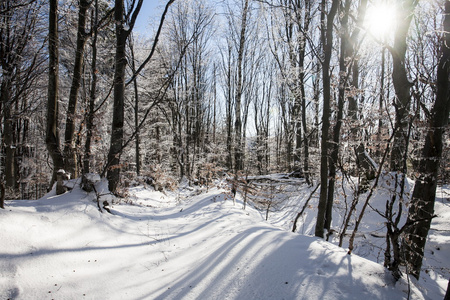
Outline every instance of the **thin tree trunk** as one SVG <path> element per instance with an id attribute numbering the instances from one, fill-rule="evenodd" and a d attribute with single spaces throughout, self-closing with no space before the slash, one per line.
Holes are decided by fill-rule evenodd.
<path id="1" fill-rule="evenodd" d="M 139 94 L 138 90 L 137 77 L 135 77 L 133 81 L 134 95 L 134 123 L 136 132 L 135 139 L 135 153 L 136 175 L 140 176 L 141 165 L 140 162 L 140 140 L 139 117 Z M 134 48 L 133 41 L 130 39 L 129 44 L 131 55 L 131 65 L 133 73 L 136 73 L 136 68 Z"/>
<path id="2" fill-rule="evenodd" d="M 444 128 L 448 124 L 450 103 L 450 86 L 449 82 L 450 70 L 450 1 L 445 1 L 445 12 L 443 33 L 444 37 L 441 44 L 442 55 L 440 59 L 437 71 L 437 91 L 435 103 L 431 112 L 429 128 L 425 138 L 425 143 L 422 153 L 422 157 L 418 165 L 419 178 L 416 180 L 408 213 L 405 248 L 409 273 L 418 279 L 420 274 L 426 241 L 434 213 L 434 207 L 437 182 L 437 177 L 442 153 Z"/>
<path id="3" fill-rule="evenodd" d="M 98 0 L 95 0 L 94 14 L 92 23 L 93 23 L 92 29 L 94 29 L 92 43 L 92 62 L 91 66 L 92 78 L 90 94 L 89 101 L 89 110 L 87 115 L 86 128 L 86 135 L 85 148 L 83 168 L 83 173 L 86 174 L 90 173 L 91 145 L 92 138 L 94 126 L 95 102 L 96 97 L 97 77 L 97 52 L 98 22 Z"/>
<path id="4" fill-rule="evenodd" d="M 324 228 L 326 215 L 328 188 L 328 151 L 329 147 L 328 142 L 328 138 L 330 123 L 330 109 L 331 93 L 330 64 L 332 52 L 333 26 L 334 18 L 337 12 L 340 0 L 333 0 L 330 10 L 326 18 L 326 28 L 325 25 L 325 16 L 326 2 L 328 1 L 323 0 L 322 3 L 321 19 L 322 23 L 322 31 L 321 36 L 323 47 L 324 56 L 322 64 L 323 100 L 322 128 L 321 147 L 320 182 L 321 186 L 316 226 L 315 229 L 315 235 L 324 238 Z"/>
<path id="5" fill-rule="evenodd" d="M 382 137 L 383 131 L 382 133 L 383 124 L 382 115 L 384 98 L 385 88 L 385 62 L 386 50 L 383 46 L 381 57 L 381 68 L 380 85 L 379 106 L 379 111 L 378 130 L 377 135 L 378 143 L 376 152 L 377 157 L 381 157 L 381 147 Z"/>
<path id="6" fill-rule="evenodd" d="M 341 42 L 339 63 L 340 69 L 339 87 L 336 123 L 333 129 L 333 142 L 330 146 L 331 149 L 329 165 L 329 181 L 327 201 L 324 228 L 329 231 L 331 228 L 332 214 L 332 210 L 334 198 L 335 184 L 336 172 L 339 153 L 340 133 L 343 116 L 344 103 L 346 95 L 345 91 L 348 86 L 348 54 L 349 42 L 348 23 L 350 4 L 350 0 L 346 0 L 343 8 L 340 32 L 341 30 Z"/>
<path id="7" fill-rule="evenodd" d="M 237 72 L 237 84 L 236 88 L 235 111 L 235 172 L 242 170 L 244 167 L 243 163 L 244 158 L 244 148 L 242 129 L 242 125 L 241 106 L 243 90 L 243 73 L 242 66 L 244 58 L 245 43 L 246 39 L 247 18 L 249 7 L 249 0 L 245 0 L 242 15 L 242 16 L 239 45 L 238 49 Z"/>
<path id="8" fill-rule="evenodd" d="M 5 185 L 3 181 L 1 181 L 0 184 L 0 207 L 1 209 L 5 209 L 4 203 L 5 201 L 5 196 L 6 192 L 5 189 Z"/>
<path id="9" fill-rule="evenodd" d="M 231 69 L 231 53 L 232 49 L 230 45 L 228 47 L 228 53 L 227 76 L 227 101 L 226 105 L 227 105 L 226 111 L 227 133 L 226 143 L 227 147 L 227 166 L 230 171 L 233 169 L 233 156 L 232 154 L 233 150 L 232 139 L 233 141 L 232 134 L 233 130 L 232 123 L 232 84 L 231 86 L 232 81 L 231 74 L 232 74 Z"/>

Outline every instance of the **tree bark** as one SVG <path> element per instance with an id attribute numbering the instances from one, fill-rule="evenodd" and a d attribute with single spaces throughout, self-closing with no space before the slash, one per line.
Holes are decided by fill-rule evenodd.
<path id="1" fill-rule="evenodd" d="M 1 82 L 1 98 L 2 106 L 3 130 L 2 135 L 5 151 L 4 167 L 5 183 L 6 187 L 14 189 L 17 185 L 15 158 L 16 153 L 14 139 L 14 121 L 11 112 L 12 103 L 10 95 L 12 86 L 9 79 L 12 74 L 5 69 L 3 73 L 5 79 Z"/>
<path id="2" fill-rule="evenodd" d="M 344 6 L 341 6 L 342 11 L 341 28 L 340 27 L 341 35 L 341 42 L 339 64 L 340 72 L 336 123 L 333 129 L 333 142 L 330 146 L 331 150 L 329 164 L 329 173 L 328 192 L 325 217 L 324 228 L 329 231 L 331 228 L 332 214 L 332 210 L 334 198 L 335 184 L 337 166 L 339 154 L 340 133 L 342 124 L 344 104 L 346 94 L 346 90 L 348 87 L 348 74 L 349 70 L 348 66 L 349 40 L 348 24 L 350 5 L 350 0 L 346 0 Z"/>
<path id="3" fill-rule="evenodd" d="M 107 172 L 108 185 L 111 192 L 116 193 L 120 178 L 120 156 L 123 149 L 131 140 L 124 143 L 123 137 L 124 115 L 125 69 L 126 65 L 125 46 L 127 38 L 132 31 L 138 15 L 142 6 L 143 0 L 133 1 L 130 10 L 134 8 L 134 12 L 129 11 L 126 15 L 131 15 L 128 26 L 125 26 L 124 13 L 124 0 L 115 0 L 115 4 L 114 15 L 116 27 L 116 45 L 115 64 L 114 87 L 114 107 L 112 124 L 111 129 L 111 140 L 107 163 L 102 173 L 102 177 Z M 176 0 L 169 0 L 166 5 L 163 13 L 160 22 L 150 53 L 144 62 L 140 66 L 130 79 L 129 83 L 133 82 L 136 77 L 150 60 L 155 52 L 163 24 L 170 5 Z M 149 111 L 148 109 L 143 119 L 140 124 L 139 129 L 148 115 Z M 132 134 L 133 139 L 136 133 Z"/>
<path id="4" fill-rule="evenodd" d="M 4 203 L 5 201 L 5 196 L 6 192 L 5 189 L 5 185 L 3 181 L 1 181 L 0 184 L 0 207 L 1 209 L 5 209 Z"/>
<path id="5" fill-rule="evenodd" d="M 333 22 L 339 6 L 339 0 L 333 0 L 330 10 L 326 16 L 326 28 L 325 25 L 325 16 L 326 2 L 328 1 L 323 0 L 322 3 L 321 19 L 322 23 L 322 31 L 321 36 L 323 47 L 324 57 L 322 63 L 323 100 L 321 149 L 320 182 L 321 186 L 316 226 L 315 229 L 315 235 L 324 238 L 324 229 L 326 214 L 328 186 L 328 151 L 329 147 L 328 142 L 328 138 L 330 123 L 330 114 L 331 110 L 330 106 L 331 98 L 331 87 L 330 64 L 332 52 L 333 28 Z"/>
<path id="6" fill-rule="evenodd" d="M 134 97 L 134 122 L 136 134 L 135 137 L 135 153 L 136 175 L 140 176 L 141 165 L 140 162 L 140 140 L 139 117 L 139 95 L 138 88 L 137 77 L 133 79 Z M 132 72 L 134 73 L 136 72 L 135 53 L 134 54 L 133 40 L 129 40 L 129 46 L 131 54 L 131 62 Z"/>
<path id="7" fill-rule="evenodd" d="M 437 184 L 437 178 L 440 162 L 442 155 L 444 127 L 448 124 L 450 103 L 450 85 L 449 81 L 450 71 L 450 1 L 445 1 L 445 12 L 443 34 L 443 38 L 441 48 L 442 53 L 440 59 L 437 71 L 437 91 L 435 103 L 432 109 L 429 124 L 429 128 L 425 138 L 425 143 L 422 153 L 422 157 L 419 162 L 418 171 L 420 175 L 415 184 L 408 213 L 405 248 L 409 273 L 418 279 L 420 274 L 426 241 L 434 213 L 435 196 Z"/>
<path id="8" fill-rule="evenodd" d="M 243 74 L 242 65 L 244 57 L 244 51 L 245 47 L 247 22 L 247 18 L 249 7 L 249 0 L 244 0 L 244 7 L 243 7 L 241 24 L 240 37 L 238 49 L 237 72 L 237 84 L 236 88 L 235 109 L 235 172 L 243 170 L 244 166 L 243 159 L 244 161 L 244 156 L 242 126 L 241 106 L 243 90 Z"/>
<path id="9" fill-rule="evenodd" d="M 49 20 L 49 71 L 48 94 L 47 113 L 46 136 L 46 145 L 50 156 L 53 162 L 53 174 L 51 182 L 51 186 L 56 180 L 56 175 L 57 171 L 64 168 L 64 161 L 62 153 L 60 149 L 58 122 L 58 104 L 59 74 L 58 29 L 58 17 L 57 13 L 58 7 L 58 0 L 50 0 L 49 3 L 50 7 Z"/>
<path id="10" fill-rule="evenodd" d="M 126 44 L 126 40 L 128 36 L 128 31 L 124 29 L 125 21 L 123 18 L 124 14 L 124 4 L 123 0 L 115 0 L 115 6 L 116 42 L 115 62 L 114 85 L 114 99 L 113 112 L 110 147 L 108 155 L 108 159 L 109 167 L 107 177 L 110 191 L 114 193 L 116 192 L 120 179 L 120 156 L 123 142 L 124 110 L 125 75 L 126 59 L 126 54 L 125 50 Z"/>
<path id="11" fill-rule="evenodd" d="M 77 39 L 73 74 L 71 87 L 70 90 L 65 132 L 64 156 L 66 163 L 66 172 L 71 174 L 72 178 L 76 178 L 78 176 L 77 159 L 77 154 L 75 142 L 75 121 L 76 109 L 81 81 L 82 70 L 84 62 L 84 52 L 86 40 L 86 34 L 85 30 L 86 22 L 86 14 L 91 2 L 86 0 L 80 0 L 79 5 Z"/>
<path id="12" fill-rule="evenodd" d="M 401 9 L 399 9 L 398 25 L 395 33 L 394 42 L 394 47 L 390 48 L 393 61 L 393 65 L 392 78 L 396 97 L 394 101 L 395 115 L 395 126 L 397 129 L 393 144 L 391 153 L 390 166 L 391 170 L 405 172 L 403 160 L 407 146 L 408 140 L 407 126 L 408 128 L 408 116 L 410 109 L 411 96 L 410 91 L 412 84 L 408 78 L 405 62 L 405 58 L 407 49 L 407 40 L 408 32 L 415 8 L 418 4 L 418 0 L 405 0 L 401 2 Z"/>
<path id="13" fill-rule="evenodd" d="M 83 173 L 86 174 L 90 173 L 91 146 L 92 139 L 94 127 L 95 101 L 96 97 L 97 79 L 97 48 L 98 26 L 98 0 L 95 0 L 93 16 L 92 21 L 93 27 L 92 52 L 92 58 L 91 69 L 92 75 L 91 88 L 89 98 L 89 106 L 87 115 L 86 126 L 86 132 L 85 151 L 83 161 Z"/>

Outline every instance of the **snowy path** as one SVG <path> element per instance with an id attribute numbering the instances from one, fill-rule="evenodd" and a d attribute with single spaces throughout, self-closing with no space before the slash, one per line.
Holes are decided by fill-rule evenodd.
<path id="1" fill-rule="evenodd" d="M 250 209 L 244 211 L 230 200 L 225 200 L 225 194 L 218 190 L 181 200 L 174 196 L 138 189 L 134 189 L 133 204 L 115 205 L 112 209 L 115 215 L 99 213 L 95 205 L 84 192 L 77 189 L 64 195 L 36 201 L 22 201 L 8 202 L 7 210 L 0 212 L 0 239 L 2 243 L 0 250 L 0 299 L 407 299 L 405 281 L 393 286 L 391 277 L 382 266 L 354 255 L 348 256 L 345 250 L 318 239 L 284 231 L 263 221 L 259 213 Z M 413 289 L 415 299 L 425 298 L 417 290 Z M 433 295 L 427 295 L 426 299 L 433 299 Z"/>

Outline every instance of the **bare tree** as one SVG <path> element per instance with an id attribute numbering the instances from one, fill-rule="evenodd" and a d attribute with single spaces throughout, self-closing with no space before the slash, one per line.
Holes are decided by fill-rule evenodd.
<path id="1" fill-rule="evenodd" d="M 238 47 L 237 46 L 238 55 L 236 65 L 237 63 L 237 81 L 235 95 L 235 163 L 235 172 L 243 170 L 244 166 L 244 145 L 242 127 L 242 114 L 241 110 L 242 106 L 243 82 L 243 64 L 245 47 L 246 39 L 246 34 L 249 10 L 249 0 L 244 0 L 243 5 L 241 18 L 241 22 Z"/>
<path id="2" fill-rule="evenodd" d="M 326 213 L 328 194 L 328 156 L 329 144 L 328 144 L 330 121 L 330 116 L 331 86 L 330 63 L 332 54 L 333 42 L 333 31 L 334 19 L 337 13 L 340 0 L 333 0 L 329 11 L 326 14 L 326 1 L 323 0 L 321 6 L 321 37 L 323 50 L 322 71 L 323 95 L 323 102 L 321 148 L 320 184 L 321 184 L 317 221 L 315 229 L 315 235 L 324 238 L 324 227 L 326 220 Z"/>
<path id="3" fill-rule="evenodd" d="M 20 164 L 20 160 L 25 158 L 27 150 L 26 142 L 28 138 L 28 123 L 25 119 L 25 115 L 29 113 L 29 96 L 33 91 L 32 86 L 43 71 L 43 42 L 39 41 L 38 37 L 41 30 L 38 22 L 41 4 L 35 1 L 3 1 L 0 5 L 1 12 L 0 17 L 0 65 L 1 69 L 0 80 L 0 118 L 3 127 L 1 131 L 2 144 L 1 148 L 5 156 L 2 164 L 6 190 L 11 190 L 17 189 L 19 180 L 24 169 Z"/>
<path id="4" fill-rule="evenodd" d="M 408 135 L 409 114 L 411 102 L 411 90 L 412 84 L 408 77 L 405 59 L 407 50 L 407 39 L 411 21 L 414 15 L 414 11 L 419 1 L 417 0 L 403 0 L 400 4 L 399 14 L 397 27 L 395 33 L 394 42 L 394 46 L 389 48 L 393 61 L 393 66 L 392 77 L 396 98 L 394 102 L 395 114 L 395 126 L 397 129 L 392 148 L 390 163 L 391 170 L 397 171 L 406 172 L 405 168 L 406 164 L 405 159 L 405 154 L 409 140 Z"/>
<path id="5" fill-rule="evenodd" d="M 64 154 L 66 162 L 66 171 L 71 174 L 74 178 L 78 176 L 77 163 L 77 156 L 75 142 L 75 116 L 78 99 L 79 90 L 81 82 L 81 78 L 84 61 L 84 52 L 86 41 L 88 36 L 86 30 L 87 11 L 92 1 L 84 0 L 80 0 L 79 5 L 77 37 L 74 66 L 72 77 L 72 84 L 70 90 L 65 132 L 64 143 Z"/>
<path id="6" fill-rule="evenodd" d="M 49 15 L 49 71 L 48 94 L 47 115 L 46 138 L 46 145 L 53 162 L 53 176 L 51 181 L 52 185 L 56 180 L 56 175 L 59 170 L 64 169 L 64 158 L 60 146 L 58 124 L 58 102 L 59 80 L 59 59 L 58 24 L 58 0 L 50 0 L 49 3 L 50 10 Z"/>
<path id="7" fill-rule="evenodd" d="M 125 11 L 123 0 L 116 0 L 115 3 L 114 17 L 116 26 L 116 45 L 115 64 L 114 87 L 114 100 L 110 147 L 108 155 L 108 160 L 104 169 L 103 174 L 107 171 L 107 177 L 110 191 L 114 193 L 117 192 L 117 188 L 120 180 L 120 156 L 124 147 L 124 112 L 125 104 L 124 100 L 125 86 L 125 70 L 127 62 L 126 57 L 126 42 L 129 36 L 132 31 L 141 8 L 143 0 L 131 3 L 137 6 L 132 5 Z M 155 37 L 151 51 L 145 60 L 127 82 L 131 83 L 151 59 L 155 52 L 165 17 L 170 6 L 175 0 L 169 0 L 166 5 Z"/>
<path id="8" fill-rule="evenodd" d="M 443 29 L 443 34 L 441 46 L 441 53 L 437 73 L 437 92 L 435 102 L 429 116 L 429 125 L 425 137 L 425 144 L 422 150 L 422 156 L 418 165 L 419 178 L 416 180 L 408 213 L 408 218 L 406 224 L 405 256 L 408 264 L 408 269 L 409 273 L 418 279 L 420 274 L 426 241 L 434 213 L 434 207 L 438 173 L 443 146 L 443 134 L 449 120 L 450 98 L 450 88 L 449 84 L 450 68 L 450 0 L 445 2 Z"/>

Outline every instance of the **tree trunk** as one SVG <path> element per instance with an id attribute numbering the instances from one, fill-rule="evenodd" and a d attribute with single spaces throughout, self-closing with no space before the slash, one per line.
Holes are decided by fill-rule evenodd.
<path id="1" fill-rule="evenodd" d="M 331 229 L 332 213 L 333 202 L 334 200 L 335 182 L 337 166 L 339 154 L 340 133 L 343 116 L 344 103 L 346 95 L 345 91 L 348 87 L 348 75 L 349 70 L 348 65 L 348 53 L 349 43 L 348 22 L 350 6 L 350 1 L 346 0 L 344 6 L 341 6 L 342 11 L 341 28 L 340 27 L 341 35 L 341 42 L 339 64 L 340 70 L 339 87 L 336 123 L 333 129 L 333 142 L 330 146 L 331 150 L 329 164 L 329 180 L 327 201 L 324 226 L 328 231 Z"/>
<path id="2" fill-rule="evenodd" d="M 136 172 L 136 176 L 140 176 L 141 165 L 140 162 L 140 139 L 139 116 L 139 94 L 138 90 L 137 77 L 133 79 L 134 97 L 134 123 L 136 132 L 135 139 L 135 154 Z M 131 65 L 133 73 L 136 72 L 135 53 L 134 54 L 133 40 L 129 40 L 129 46 L 131 54 Z"/>
<path id="3" fill-rule="evenodd" d="M 231 45 L 228 45 L 228 56 L 227 71 L 226 69 L 227 75 L 227 90 L 226 113 L 226 121 L 227 135 L 226 140 L 227 154 L 227 158 L 226 163 L 228 170 L 232 171 L 233 167 L 233 150 L 232 139 L 233 141 L 232 134 L 233 133 L 232 120 L 232 74 L 231 57 L 232 49 Z"/>
<path id="4" fill-rule="evenodd" d="M 83 173 L 86 174 L 90 173 L 91 146 L 94 124 L 95 102 L 96 97 L 97 77 L 97 48 L 98 26 L 98 0 L 95 0 L 93 16 L 92 21 L 93 34 L 92 45 L 92 62 L 91 66 L 92 78 L 90 94 L 89 99 L 89 109 L 87 114 L 86 127 L 86 134 L 85 149 L 83 167 Z"/>
<path id="5" fill-rule="evenodd" d="M 3 181 L 1 181 L 0 184 L 0 207 L 1 209 L 5 209 L 4 203 L 5 201 L 5 196 L 6 192 L 5 189 L 5 185 Z"/>
<path id="6" fill-rule="evenodd" d="M 444 299 L 445 300 L 450 300 L 450 280 L 449 280 L 446 293 Z"/>
<path id="7" fill-rule="evenodd" d="M 395 34 L 394 42 L 394 46 L 391 50 L 393 65 L 392 77 L 396 98 L 394 102 L 395 114 L 395 126 L 397 129 L 392 148 L 391 155 L 390 166 L 391 170 L 405 172 L 403 160 L 407 146 L 408 140 L 408 135 L 407 131 L 411 98 L 410 91 L 412 84 L 409 80 L 407 74 L 405 59 L 407 48 L 407 39 L 409 27 L 414 14 L 414 10 L 418 3 L 418 0 L 404 0 L 399 11 L 398 24 Z"/>
<path id="8" fill-rule="evenodd" d="M 358 112 L 358 104 L 357 97 L 352 92 L 348 99 L 348 116 L 352 123 L 351 132 L 352 140 L 356 141 L 356 145 L 354 147 L 357 168 L 364 171 L 364 174 L 363 185 L 369 180 L 374 178 L 376 170 L 376 166 L 371 163 L 372 161 L 365 150 L 365 146 L 362 140 L 362 131 L 359 125 Z M 352 73 L 352 81 L 351 83 L 352 87 L 355 91 L 359 89 L 359 63 L 358 58 L 355 57 L 357 50 L 356 48 L 362 26 L 364 21 L 368 0 L 364 0 L 360 2 L 358 9 L 358 14 L 357 25 L 352 34 L 349 41 L 348 56 L 353 58 Z M 383 85 L 383 76 L 381 80 L 381 85 Z"/>
<path id="9" fill-rule="evenodd" d="M 0 95 L 2 106 L 3 130 L 2 135 L 5 152 L 4 165 L 4 170 L 5 182 L 6 188 L 10 188 L 13 189 L 17 187 L 16 168 L 15 163 L 15 159 L 16 149 L 14 141 L 14 121 L 11 112 L 12 102 L 10 98 L 11 92 L 11 84 L 10 79 L 13 71 L 3 70 L 3 76 L 1 86 L 1 95 Z"/>
<path id="10" fill-rule="evenodd" d="M 51 182 L 51 186 L 56 180 L 56 175 L 57 171 L 64 168 L 64 160 L 60 148 L 58 125 L 58 87 L 59 73 L 58 32 L 58 18 L 57 14 L 58 6 L 58 0 L 50 0 L 49 5 L 50 5 L 49 20 L 49 71 L 48 94 L 47 114 L 46 135 L 46 144 L 49 154 L 53 161 L 53 174 Z"/>
<path id="11" fill-rule="evenodd" d="M 70 88 L 68 108 L 66 122 L 64 152 L 64 156 L 66 163 L 66 172 L 71 174 L 72 178 L 76 178 L 79 174 L 77 167 L 77 154 L 75 142 L 75 121 L 76 109 L 81 81 L 82 70 L 84 62 L 84 51 L 86 40 L 86 34 L 85 30 L 86 22 L 86 12 L 92 2 L 85 0 L 80 0 L 79 7 L 78 21 L 77 38 L 74 66 L 71 88 Z"/>
<path id="12" fill-rule="evenodd" d="M 242 125 L 241 106 L 243 90 L 243 82 L 242 65 L 244 58 L 244 53 L 246 37 L 246 33 L 248 9 L 250 0 L 245 0 L 242 15 L 242 16 L 239 45 L 238 48 L 237 73 L 237 80 L 235 106 L 235 172 L 243 170 L 244 166 L 243 164 L 244 156 L 244 148 L 242 129 Z"/>
<path id="13" fill-rule="evenodd" d="M 330 123 L 330 115 L 331 87 L 330 64 L 332 52 L 333 26 L 334 18 L 338 10 L 339 0 L 333 0 L 330 10 L 326 18 L 326 29 L 325 26 L 325 16 L 326 2 L 328 1 L 323 0 L 322 3 L 321 19 L 322 23 L 322 29 L 321 36 L 323 47 L 324 56 L 322 64 L 323 100 L 322 130 L 321 145 L 321 152 L 320 179 L 321 187 L 318 210 L 316 227 L 315 228 L 315 235 L 324 238 L 324 228 L 326 215 L 328 186 L 328 151 L 329 147 L 328 142 L 328 138 Z"/>
<path id="14" fill-rule="evenodd" d="M 418 165 L 419 178 L 416 180 L 408 213 L 405 248 L 409 273 L 418 279 L 420 274 L 426 241 L 434 213 L 434 206 L 438 172 L 442 155 L 444 127 L 448 124 L 450 103 L 450 86 L 449 82 L 450 70 L 450 1 L 445 1 L 445 12 L 443 33 L 444 37 L 441 46 L 442 52 L 437 71 L 437 91 L 435 103 L 431 112 L 429 128 L 425 138 L 425 143 L 422 153 L 422 157 Z"/>
<path id="15" fill-rule="evenodd" d="M 123 129 L 124 123 L 124 101 L 125 83 L 126 51 L 126 40 L 129 32 L 124 29 L 125 21 L 123 18 L 124 14 L 124 5 L 123 0 L 115 0 L 115 11 L 116 37 L 115 69 L 114 80 L 114 101 L 113 112 L 110 147 L 108 155 L 108 160 L 109 166 L 107 176 L 110 191 L 114 193 L 116 192 L 120 179 L 120 157 L 122 148 L 124 133 Z"/>

